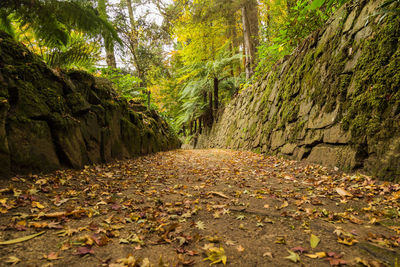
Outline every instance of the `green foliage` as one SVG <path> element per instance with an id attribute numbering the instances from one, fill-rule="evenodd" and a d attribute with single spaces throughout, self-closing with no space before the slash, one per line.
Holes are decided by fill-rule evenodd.
<path id="1" fill-rule="evenodd" d="M 43 53 L 43 58 L 47 64 L 51 67 L 68 68 L 84 68 L 86 69 L 92 67 L 99 59 L 100 51 L 100 47 L 96 43 L 92 42 L 84 35 L 80 33 L 72 32 L 70 37 L 70 41 L 68 45 L 49 49 Z"/>
<path id="2" fill-rule="evenodd" d="M 119 93 L 124 97 L 129 100 L 133 99 L 137 101 L 144 102 L 146 99 L 147 95 L 145 92 L 145 88 L 140 87 L 141 80 L 137 77 L 121 69 L 107 68 L 100 69 L 96 69 L 91 71 L 98 71 L 101 77 L 105 78 L 113 82 L 114 86 L 118 93 Z"/>
<path id="3" fill-rule="evenodd" d="M 12 26 L 12 23 L 10 18 L 10 14 L 8 14 L 4 11 L 6 10 L 0 10 L 0 30 L 1 30 L 5 32 L 12 36 L 14 39 L 15 35 L 15 32 Z"/>
<path id="4" fill-rule="evenodd" d="M 258 49 L 259 63 L 256 70 L 259 77 L 266 71 L 278 60 L 284 56 L 290 54 L 297 45 L 307 36 L 312 32 L 321 27 L 333 12 L 348 0 L 315 0 L 310 3 L 308 0 L 299 0 L 295 1 L 287 0 L 279 0 L 272 2 L 263 0 L 262 11 L 265 22 L 262 26 L 262 41 Z"/>
<path id="5" fill-rule="evenodd" d="M 88 68 L 92 66 L 99 60 L 100 52 L 100 47 L 93 37 L 99 36 L 100 34 L 109 36 L 109 39 L 120 41 L 118 36 L 112 25 L 104 18 L 100 17 L 97 12 L 92 6 L 89 0 L 82 1 L 72 0 L 49 0 L 45 1 L 41 0 L 5 0 L 0 3 L 0 29 L 10 34 L 17 40 L 22 42 L 29 47 L 31 51 L 43 57 L 44 61 L 51 67 L 76 68 Z"/>
<path id="6" fill-rule="evenodd" d="M 239 63 L 242 56 L 237 54 L 232 56 L 231 57 L 225 45 L 217 55 L 215 60 L 210 60 L 206 62 L 200 62 L 185 66 L 180 71 L 180 76 L 179 80 L 183 85 L 181 91 L 179 92 L 180 100 L 183 104 L 176 121 L 177 125 L 182 125 L 200 117 L 208 111 L 207 106 L 208 105 L 206 97 L 213 89 L 213 85 L 214 79 L 218 79 L 219 83 L 219 87 L 225 93 L 223 99 L 230 99 L 230 96 L 237 90 L 243 76 L 239 77 L 233 77 L 230 72 L 233 66 Z"/>
<path id="7" fill-rule="evenodd" d="M 72 0 L 60 1 L 62 0 L 50 0 L 46 1 L 38 0 L 4 0 L 0 3 L 0 7 L 3 13 L 8 16 L 12 14 L 14 20 L 18 22 L 20 28 L 28 27 L 32 29 L 35 34 L 36 39 L 44 42 L 46 46 L 54 47 L 68 44 L 70 39 L 70 33 L 72 29 L 94 35 L 97 35 L 106 32 L 111 34 L 115 40 L 119 40 L 118 36 L 111 24 L 98 16 L 96 11 L 91 5 L 91 1 L 87 0 L 82 1 Z M 2 25 L 4 20 L 2 19 Z"/>

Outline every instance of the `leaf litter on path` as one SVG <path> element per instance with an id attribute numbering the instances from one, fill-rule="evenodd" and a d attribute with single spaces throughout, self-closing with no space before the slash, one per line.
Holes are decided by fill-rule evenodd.
<path id="1" fill-rule="evenodd" d="M 400 184 L 377 181 L 365 175 L 341 173 L 334 169 L 252 153 L 216 149 L 212 150 L 176 150 L 103 165 L 88 166 L 81 170 L 64 170 L 44 175 L 17 176 L 7 181 L 0 181 L 0 260 L 6 263 L 24 266 L 42 266 L 51 263 L 62 266 L 208 266 L 212 264 L 234 266 L 288 266 L 292 265 L 321 266 L 335 266 L 347 264 L 358 264 L 374 266 L 393 265 L 400 261 Z M 46 236 L 38 237 L 44 232 L 34 233 L 41 229 L 46 229 Z"/>

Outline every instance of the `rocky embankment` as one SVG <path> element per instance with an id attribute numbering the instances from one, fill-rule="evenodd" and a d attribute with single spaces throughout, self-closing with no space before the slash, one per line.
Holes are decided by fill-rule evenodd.
<path id="1" fill-rule="evenodd" d="M 20 173 L 49 171 L 66 167 L 81 168 L 88 164 L 108 162 L 114 159 L 120 159 L 180 147 L 180 142 L 164 120 L 155 111 L 147 111 L 144 106 L 130 104 L 115 93 L 110 82 L 104 79 L 98 78 L 81 71 L 73 71 L 67 72 L 50 70 L 44 63 L 21 44 L 17 43 L 4 33 L 0 33 L 0 177 L 7 177 L 12 173 Z"/>
<path id="2" fill-rule="evenodd" d="M 350 2 L 336 12 L 323 28 L 309 36 L 293 53 L 282 60 L 256 84 L 242 92 L 227 105 L 218 119 L 207 133 L 199 136 L 197 142 L 197 148 L 220 147 L 255 151 L 286 156 L 298 160 L 304 160 L 329 166 L 336 166 L 346 171 L 360 169 L 365 172 L 389 180 L 400 180 L 400 51 L 399 47 L 400 27 L 400 17 L 379 8 L 383 1 L 362 0 Z M 396 8 L 397 3 L 392 4 L 388 9 Z"/>

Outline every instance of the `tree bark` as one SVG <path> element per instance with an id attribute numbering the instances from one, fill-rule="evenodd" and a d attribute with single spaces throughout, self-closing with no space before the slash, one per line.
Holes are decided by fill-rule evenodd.
<path id="1" fill-rule="evenodd" d="M 130 37 L 129 35 L 130 45 L 130 50 L 132 54 L 137 74 L 137 75 L 142 81 L 140 84 L 141 87 L 145 87 L 146 83 L 145 79 L 145 75 L 143 69 L 141 68 L 139 60 L 137 54 L 137 49 L 139 45 L 139 40 L 138 42 L 139 35 L 138 31 L 136 27 L 137 27 L 133 12 L 132 4 L 132 0 L 126 0 L 127 7 L 128 9 L 128 14 L 131 28 Z"/>
<path id="2" fill-rule="evenodd" d="M 214 119 L 213 118 L 213 93 L 211 92 L 209 92 L 209 115 L 211 125 Z"/>
<path id="3" fill-rule="evenodd" d="M 246 0 L 242 7 L 242 18 L 243 28 L 244 48 L 246 56 L 245 71 L 246 69 L 246 78 L 249 79 L 254 74 L 254 70 L 256 58 L 256 51 L 258 44 L 258 33 L 259 29 L 258 22 L 258 9 L 256 0 Z"/>
<path id="4" fill-rule="evenodd" d="M 114 51 L 114 44 L 112 39 L 107 33 L 102 36 L 103 37 L 106 54 L 106 62 L 108 67 L 116 68 L 116 61 Z M 107 0 L 98 0 L 98 10 L 101 18 L 108 20 L 108 17 L 106 9 Z"/>
<path id="5" fill-rule="evenodd" d="M 202 117 L 201 117 L 197 120 L 199 120 L 199 132 L 201 135 L 202 131 Z"/>
<path id="6" fill-rule="evenodd" d="M 213 110 L 215 120 L 217 117 L 218 105 L 219 100 L 218 96 L 219 86 L 219 80 L 216 78 L 215 77 L 213 82 L 214 84 L 214 108 Z"/>

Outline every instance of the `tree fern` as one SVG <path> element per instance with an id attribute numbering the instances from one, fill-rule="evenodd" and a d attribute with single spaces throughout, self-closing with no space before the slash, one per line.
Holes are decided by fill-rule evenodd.
<path id="1" fill-rule="evenodd" d="M 1 0 L 0 7 L 1 12 L 8 16 L 12 14 L 22 27 L 27 26 L 31 27 L 37 38 L 44 41 L 47 46 L 53 46 L 67 45 L 69 41 L 69 34 L 73 29 L 84 32 L 88 34 L 95 35 L 106 33 L 120 42 L 117 34 L 113 27 L 104 19 L 97 15 L 96 11 L 90 4 L 90 0 L 64 0 Z M 1 20 L 4 28 L 6 24 Z"/>
<path id="2" fill-rule="evenodd" d="M 70 38 L 71 40 L 68 46 L 58 47 L 50 49 L 43 54 L 43 57 L 46 63 L 51 67 L 62 67 L 66 68 L 73 67 L 78 68 L 83 67 L 87 68 L 93 66 L 95 62 L 99 60 L 100 52 L 100 47 L 93 42 L 90 42 L 83 34 L 79 33 L 73 32 Z"/>
<path id="3" fill-rule="evenodd" d="M 7 33 L 13 37 L 13 38 L 15 37 L 15 33 L 13 28 L 11 24 L 11 21 L 9 17 L 10 15 L 5 12 L 4 10 L 0 10 L 0 30 L 1 30 Z"/>

